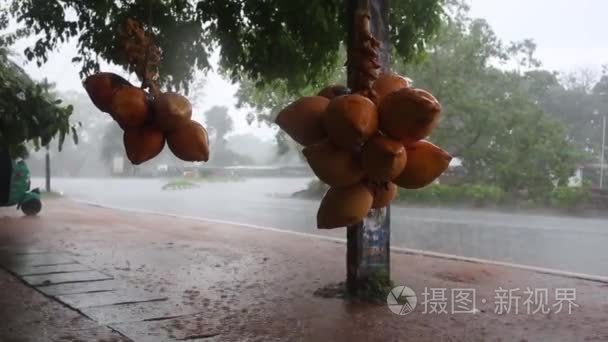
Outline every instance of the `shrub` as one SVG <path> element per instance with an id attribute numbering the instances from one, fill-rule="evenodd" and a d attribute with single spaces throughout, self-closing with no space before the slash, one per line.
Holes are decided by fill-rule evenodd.
<path id="1" fill-rule="evenodd" d="M 580 208 L 586 205 L 589 201 L 591 197 L 591 194 L 588 188 L 584 187 L 577 187 L 557 186 L 552 192 L 550 198 L 550 202 L 553 207 L 560 209 L 571 210 Z"/>
<path id="2" fill-rule="evenodd" d="M 481 184 L 447 185 L 433 184 L 420 190 L 412 190 L 400 189 L 398 200 L 409 203 L 437 205 L 457 205 L 459 204 L 481 206 L 493 206 L 502 202 L 505 197 L 504 191 L 496 186 Z"/>
<path id="3" fill-rule="evenodd" d="M 461 186 L 463 195 L 467 202 L 472 204 L 476 206 L 480 206 L 493 205 L 499 204 L 504 201 L 505 196 L 505 192 L 500 188 L 492 185 L 473 184 L 471 185 Z"/>

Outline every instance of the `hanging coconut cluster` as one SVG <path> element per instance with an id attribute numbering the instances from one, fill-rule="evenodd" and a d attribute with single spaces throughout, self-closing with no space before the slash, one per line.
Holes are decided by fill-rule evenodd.
<path id="1" fill-rule="evenodd" d="M 158 85 L 158 67 L 161 61 L 161 51 L 153 42 L 151 34 L 145 31 L 140 23 L 128 18 L 120 37 L 127 64 L 130 70 L 135 72 L 142 82 L 141 87 L 136 87 L 120 76 L 110 73 L 101 72 L 87 78 L 84 82 L 84 86 L 92 101 L 100 110 L 111 115 L 124 131 L 123 142 L 128 159 L 134 164 L 138 165 L 155 157 L 163 150 L 166 141 L 173 154 L 184 161 L 209 161 L 209 145 L 207 131 L 202 125 L 192 119 L 192 105 L 186 97 L 174 92 L 161 92 Z"/>
<path id="2" fill-rule="evenodd" d="M 327 87 L 319 92 L 317 96 L 304 97 L 292 103 L 279 113 L 276 123 L 297 142 L 304 146 L 303 153 L 315 175 L 331 187 L 322 200 L 317 216 L 318 228 L 326 229 L 348 226 L 361 222 L 370 210 L 385 207 L 396 197 L 398 186 L 408 189 L 417 189 L 429 185 L 446 170 L 452 158 L 449 154 L 425 139 L 438 123 L 441 107 L 438 101 L 427 91 L 412 87 L 408 79 L 398 75 L 388 73 L 380 74 L 377 50 L 381 44 L 371 35 L 369 28 L 369 17 L 364 15 L 360 27 L 359 44 L 349 53 L 351 57 L 347 63 L 354 88 L 359 90 L 352 93 L 346 86 L 335 85 Z"/>

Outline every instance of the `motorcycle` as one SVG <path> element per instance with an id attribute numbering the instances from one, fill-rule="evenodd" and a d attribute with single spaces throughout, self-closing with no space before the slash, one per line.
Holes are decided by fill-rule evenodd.
<path id="1" fill-rule="evenodd" d="M 13 160 L 7 152 L 0 152 L 0 206 L 7 207 L 15 206 L 28 216 L 35 216 L 41 211 L 42 207 L 40 192 L 38 188 L 31 190 L 31 185 L 30 172 L 24 160 Z"/>

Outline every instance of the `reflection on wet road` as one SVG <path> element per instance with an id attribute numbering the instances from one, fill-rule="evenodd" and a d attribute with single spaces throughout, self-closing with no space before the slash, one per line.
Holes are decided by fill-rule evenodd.
<path id="1" fill-rule="evenodd" d="M 478 210 L 414 208 L 395 206 L 392 211 L 392 245 L 473 257 L 600 275 L 608 275 L 608 220 L 555 216 L 510 214 Z M 310 179 L 300 178 L 259 178 L 235 182 L 202 182 L 198 188 L 188 190 L 164 191 L 160 188 L 167 182 L 157 179 L 54 179 L 54 187 L 74 199 L 128 209 L 150 210 L 166 213 L 264 226 L 307 233 L 345 237 L 343 228 L 328 232 L 315 230 L 315 223 L 318 201 L 288 198 L 289 194 L 304 188 Z M 33 179 L 33 186 L 43 185 L 42 179 Z"/>

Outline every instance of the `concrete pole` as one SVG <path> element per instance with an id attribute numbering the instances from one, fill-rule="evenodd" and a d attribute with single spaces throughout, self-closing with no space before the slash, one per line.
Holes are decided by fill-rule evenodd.
<path id="1" fill-rule="evenodd" d="M 50 146 L 48 145 L 46 146 L 45 163 L 45 178 L 46 192 L 50 193 L 51 191 L 51 167 L 50 162 L 51 164 L 50 157 Z"/>
<path id="2" fill-rule="evenodd" d="M 600 186 L 599 184 L 600 189 L 603 189 L 604 177 L 605 156 L 606 140 L 606 114 L 603 115 L 602 126 L 602 142 L 601 151 L 600 172 Z"/>

